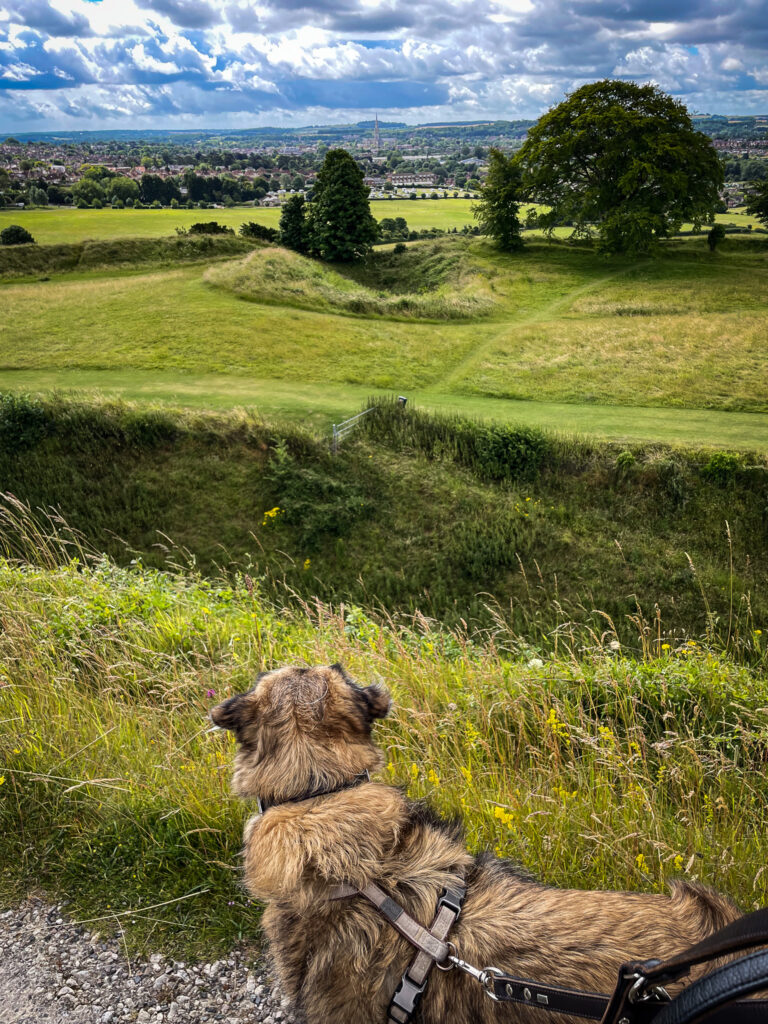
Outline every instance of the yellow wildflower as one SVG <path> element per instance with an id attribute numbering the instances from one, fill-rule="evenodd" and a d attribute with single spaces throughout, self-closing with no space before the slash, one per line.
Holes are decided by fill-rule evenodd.
<path id="1" fill-rule="evenodd" d="M 648 865 L 645 857 L 643 853 L 639 853 L 635 859 L 636 864 L 639 870 L 644 872 L 648 870 Z"/>
<path id="2" fill-rule="evenodd" d="M 303 563 L 303 567 L 305 571 L 309 569 L 311 565 L 311 560 L 310 558 L 306 558 Z"/>
<path id="3" fill-rule="evenodd" d="M 436 786 L 440 786 L 440 779 L 438 775 L 434 770 L 435 769 L 430 769 L 428 773 L 428 781 L 432 784 Z"/>
<path id="4" fill-rule="evenodd" d="M 410 773 L 413 780 L 417 780 L 419 773 L 419 768 L 416 763 L 412 763 L 410 767 Z"/>
<path id="5" fill-rule="evenodd" d="M 684 858 L 683 858 L 682 854 L 677 854 L 674 859 L 674 866 L 675 870 L 680 871 L 683 866 L 683 862 Z"/>

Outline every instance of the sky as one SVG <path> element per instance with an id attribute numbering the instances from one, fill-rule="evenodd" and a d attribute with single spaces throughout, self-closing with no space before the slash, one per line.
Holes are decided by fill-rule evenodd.
<path id="1" fill-rule="evenodd" d="M 685 103 L 691 112 L 731 114 L 768 113 L 768 0 L 472 0 L 106 0 L 0 0 L 0 135 L 16 131 L 283 126 L 356 122 L 373 117 L 410 123 L 535 118 L 584 83 L 608 77 L 653 82 Z"/>

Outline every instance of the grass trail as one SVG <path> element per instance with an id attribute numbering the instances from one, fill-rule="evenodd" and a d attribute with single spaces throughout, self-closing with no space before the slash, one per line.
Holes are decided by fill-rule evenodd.
<path id="1" fill-rule="evenodd" d="M 332 422 L 339 422 L 361 409 L 370 396 L 392 393 L 385 389 L 341 383 L 331 385 L 310 381 L 293 381 L 254 377 L 246 375 L 180 373 L 170 370 L 4 370 L 0 370 L 0 389 L 45 394 L 55 390 L 83 398 L 102 396 L 183 408 L 224 410 L 239 407 L 254 409 L 268 420 L 278 419 L 301 424 L 321 432 L 330 432 Z M 429 389 L 402 389 L 412 404 L 432 411 L 456 413 L 473 418 L 530 425 L 563 433 L 616 440 L 647 441 L 688 446 L 706 445 L 768 452 L 768 414 L 729 412 L 714 410 L 544 402 L 490 398 Z"/>
<path id="2" fill-rule="evenodd" d="M 582 296 L 600 290 L 607 282 L 639 268 L 640 264 L 633 264 L 577 287 L 565 294 L 561 295 L 530 313 L 508 320 L 503 330 L 493 337 L 482 339 L 474 349 L 463 356 L 459 362 L 441 379 L 435 382 L 436 389 L 453 390 L 466 378 L 482 359 L 485 353 L 513 330 L 524 325 L 530 325 L 551 319 L 559 311 L 566 309 Z"/>

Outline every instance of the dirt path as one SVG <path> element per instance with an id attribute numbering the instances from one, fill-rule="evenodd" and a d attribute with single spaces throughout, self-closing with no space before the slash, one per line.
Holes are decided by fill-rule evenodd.
<path id="1" fill-rule="evenodd" d="M 293 1020 L 277 991 L 271 987 L 266 970 L 250 964 L 238 954 L 210 963 L 180 963 L 156 953 L 147 960 L 126 961 L 116 941 L 93 935 L 68 920 L 62 908 L 34 900 L 0 914 L 0 1020 L 5 1024 L 166 1024 L 202 1024 L 215 1021 L 227 1024 L 292 1024 Z"/>

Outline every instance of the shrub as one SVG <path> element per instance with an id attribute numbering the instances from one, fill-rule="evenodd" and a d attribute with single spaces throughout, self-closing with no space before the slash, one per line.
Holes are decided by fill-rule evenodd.
<path id="1" fill-rule="evenodd" d="M 35 244 L 35 240 L 29 231 L 21 225 L 13 224 L 0 231 L 0 244 L 5 245 Z"/>
<path id="2" fill-rule="evenodd" d="M 215 221 L 209 222 L 196 222 L 189 227 L 189 234 L 214 234 L 218 235 L 229 234 L 235 234 L 233 229 L 219 224 Z"/>
<path id="3" fill-rule="evenodd" d="M 395 254 L 399 254 L 403 253 L 407 251 L 407 247 L 404 242 L 398 242 L 394 247 L 393 251 Z"/>
<path id="4" fill-rule="evenodd" d="M 621 452 L 620 452 L 616 459 L 616 468 L 621 472 L 626 472 L 636 465 L 637 460 L 632 452 L 626 450 Z"/>
<path id="5" fill-rule="evenodd" d="M 255 222 L 246 222 L 240 225 L 239 232 L 242 237 L 254 238 L 269 242 L 277 242 L 279 238 L 279 231 Z"/>
<path id="6" fill-rule="evenodd" d="M 359 487 L 335 475 L 335 466 L 310 465 L 302 464 L 289 452 L 284 442 L 276 447 L 265 473 L 265 480 L 271 488 L 276 504 L 281 510 L 281 517 L 293 530 L 300 547 L 305 550 L 315 550 L 322 540 L 328 537 L 340 537 L 348 535 L 355 522 L 371 513 L 372 507 Z"/>
<path id="7" fill-rule="evenodd" d="M 720 486 L 724 486 L 731 482 L 742 463 L 741 457 L 735 453 L 722 451 L 714 453 L 702 471 L 703 476 Z"/>
<path id="8" fill-rule="evenodd" d="M 41 401 L 22 394 L 0 393 L 0 449 L 16 452 L 35 447 L 50 431 L 50 414 Z"/>

